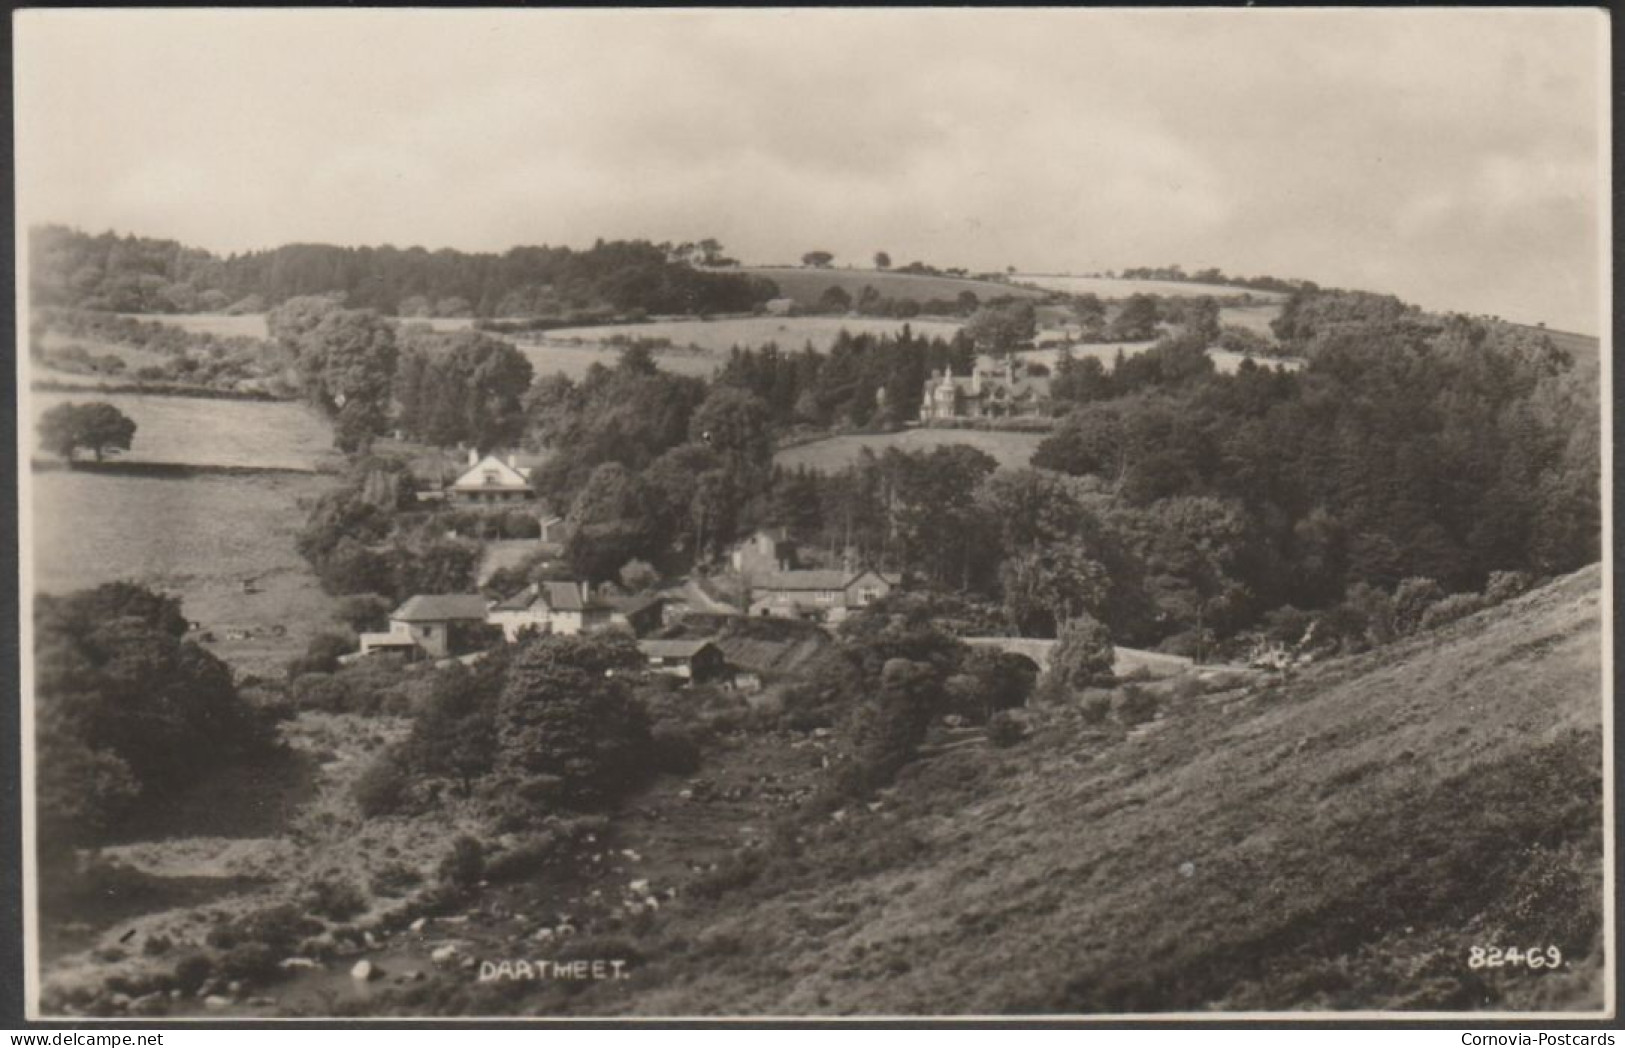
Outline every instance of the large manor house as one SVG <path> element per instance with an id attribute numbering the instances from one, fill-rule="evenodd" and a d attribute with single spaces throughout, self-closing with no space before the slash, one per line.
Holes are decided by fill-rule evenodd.
<path id="1" fill-rule="evenodd" d="M 926 381 L 920 412 L 920 421 L 926 423 L 949 420 L 976 419 L 1038 418 L 1048 414 L 1050 399 L 1050 380 L 1047 369 L 1035 374 L 1030 365 L 1015 357 L 977 356 L 971 376 L 956 376 L 945 370 L 936 373 Z"/>

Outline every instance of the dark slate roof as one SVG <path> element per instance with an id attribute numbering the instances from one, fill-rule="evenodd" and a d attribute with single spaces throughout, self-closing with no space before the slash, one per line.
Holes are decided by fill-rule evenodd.
<path id="1" fill-rule="evenodd" d="M 691 658 L 707 647 L 715 646 L 710 639 L 671 639 L 669 640 L 643 640 L 638 642 L 638 647 L 645 655 L 663 658 Z"/>
<path id="2" fill-rule="evenodd" d="M 532 583 L 513 595 L 492 605 L 491 611 L 523 611 L 528 609 L 537 599 L 539 592 L 538 586 Z"/>
<path id="3" fill-rule="evenodd" d="M 447 594 L 443 595 L 414 595 L 392 614 L 392 620 L 411 622 L 435 622 L 459 620 L 485 620 L 487 611 L 487 603 L 484 597 L 477 594 Z"/>
<path id="4" fill-rule="evenodd" d="M 544 583 L 546 602 L 551 609 L 557 611 L 577 611 L 584 610 L 585 606 L 578 583 L 565 581 L 549 581 Z"/>

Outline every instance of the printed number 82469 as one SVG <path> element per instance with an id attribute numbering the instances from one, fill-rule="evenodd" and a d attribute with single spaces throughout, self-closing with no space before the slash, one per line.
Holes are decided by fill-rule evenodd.
<path id="1" fill-rule="evenodd" d="M 1474 945 L 1469 951 L 1468 968 L 1499 968 L 1507 966 L 1522 966 L 1533 970 L 1562 967 L 1563 959 L 1560 949 L 1553 945 L 1543 949 L 1531 948 L 1522 952 L 1517 946 L 1509 949 L 1489 948 Z"/>

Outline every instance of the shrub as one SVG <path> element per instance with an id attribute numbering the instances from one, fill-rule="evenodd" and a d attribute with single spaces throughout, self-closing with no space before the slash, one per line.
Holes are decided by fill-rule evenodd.
<path id="1" fill-rule="evenodd" d="M 174 970 L 174 980 L 178 988 L 187 994 L 194 993 L 214 972 L 214 965 L 208 956 L 200 952 L 194 952 L 187 955 L 178 962 Z"/>
<path id="2" fill-rule="evenodd" d="M 1396 589 L 1393 598 L 1393 615 L 1395 628 L 1402 635 L 1408 635 L 1420 629 L 1426 611 L 1445 596 L 1445 592 L 1434 579 L 1423 577 L 1412 577 L 1402 581 Z"/>
<path id="3" fill-rule="evenodd" d="M 1460 593 L 1448 596 L 1429 607 L 1422 617 L 1421 623 L 1422 629 L 1434 629 L 1476 613 L 1488 606 L 1488 602 L 1482 595 L 1473 593 Z"/>
<path id="4" fill-rule="evenodd" d="M 655 725 L 651 732 L 651 747 L 653 764 L 658 771 L 671 774 L 684 775 L 695 773 L 701 766 L 701 750 L 693 730 L 680 724 L 667 721 Z"/>
<path id="5" fill-rule="evenodd" d="M 288 680 L 294 680 L 306 674 L 332 674 L 340 667 L 339 658 L 356 650 L 359 644 L 353 637 L 332 632 L 322 632 L 312 637 L 304 655 L 290 661 L 287 667 Z"/>
<path id="6" fill-rule="evenodd" d="M 349 691 L 344 681 L 328 672 L 307 672 L 292 681 L 291 690 L 295 706 L 304 710 L 317 710 L 325 712 L 342 712 L 347 709 L 350 703 Z"/>
<path id="7" fill-rule="evenodd" d="M 486 862 L 484 872 L 486 879 L 495 882 L 508 881 L 533 874 L 558 854 L 561 842 L 559 836 L 551 833 L 543 833 L 523 838 L 512 847 L 501 852 Z"/>
<path id="8" fill-rule="evenodd" d="M 1079 698 L 1078 707 L 1081 716 L 1085 723 L 1098 724 L 1106 720 L 1112 709 L 1113 692 L 1103 689 L 1086 689 Z"/>
<path id="9" fill-rule="evenodd" d="M 438 872 L 440 879 L 449 885 L 459 888 L 468 888 L 477 884 L 483 877 L 485 870 L 484 848 L 477 839 L 464 835 L 455 839 L 451 850 L 439 865 Z"/>
<path id="10" fill-rule="evenodd" d="M 1492 604 L 1501 603 L 1521 595 L 1533 587 L 1535 580 L 1529 573 L 1519 571 L 1495 571 L 1490 574 L 1484 592 L 1485 598 Z"/>
<path id="11" fill-rule="evenodd" d="M 1136 684 L 1128 684 L 1117 690 L 1111 701 L 1112 713 L 1119 722 L 1125 726 L 1133 726 L 1153 720 L 1157 711 L 1157 697 L 1149 690 Z"/>
<path id="12" fill-rule="evenodd" d="M 501 534 L 504 539 L 538 539 L 541 535 L 540 522 L 533 514 L 515 510 L 505 513 L 501 519 Z"/>
<path id="13" fill-rule="evenodd" d="M 1026 734 L 1021 722 L 1007 710 L 1001 710 L 990 718 L 987 725 L 987 737 L 992 745 L 1002 748 L 1011 746 L 1021 741 Z"/>
<path id="14" fill-rule="evenodd" d="M 385 630 L 392 605 L 386 598 L 377 594 L 356 594 L 342 597 L 338 600 L 335 616 L 356 632 Z"/>
<path id="15" fill-rule="evenodd" d="M 411 780 L 399 757 L 391 750 L 380 755 L 357 779 L 352 789 L 352 794 L 363 816 L 370 818 L 399 813 L 405 808 Z"/>
<path id="16" fill-rule="evenodd" d="M 369 882 L 369 887 L 374 896 L 391 897 L 402 896 L 421 883 L 422 878 L 417 870 L 401 862 L 393 862 L 380 867 L 373 875 Z"/>
<path id="17" fill-rule="evenodd" d="M 367 905 L 366 897 L 359 889 L 350 883 L 333 878 L 323 878 L 310 884 L 303 894 L 303 902 L 310 912 L 335 921 L 346 921 L 364 911 Z"/>
<path id="18" fill-rule="evenodd" d="M 1088 615 L 1081 615 L 1066 623 L 1059 632 L 1058 641 L 1051 654 L 1051 673 L 1061 683 L 1074 689 L 1081 688 L 1095 680 L 1110 675 L 1116 657 L 1110 633 L 1106 626 Z"/>
<path id="19" fill-rule="evenodd" d="M 231 948 L 219 960 L 218 971 L 229 979 L 262 980 L 280 973 L 278 963 L 280 959 L 278 953 L 266 944 L 257 942 L 243 942 Z"/>

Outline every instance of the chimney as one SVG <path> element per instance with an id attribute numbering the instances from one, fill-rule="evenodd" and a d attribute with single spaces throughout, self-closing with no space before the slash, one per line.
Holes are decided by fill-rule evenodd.
<path id="1" fill-rule="evenodd" d="M 511 452 L 507 457 L 507 463 L 510 468 L 517 469 L 517 455 Z"/>
<path id="2" fill-rule="evenodd" d="M 469 447 L 468 465 L 471 466 L 477 465 L 480 459 L 477 447 Z"/>

